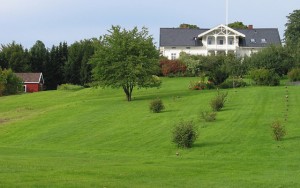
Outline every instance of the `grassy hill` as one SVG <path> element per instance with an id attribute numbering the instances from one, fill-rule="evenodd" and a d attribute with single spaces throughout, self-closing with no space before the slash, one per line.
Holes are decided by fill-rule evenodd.
<path id="1" fill-rule="evenodd" d="M 188 90 L 189 81 L 196 78 L 165 78 L 161 89 L 148 89 L 134 90 L 134 102 L 125 102 L 125 96 L 121 90 L 105 89 L 85 89 L 77 91 L 53 91 L 5 97 L 0 97 L 0 187 L 185 187 L 300 187 L 300 130 L 299 123 L 300 87 L 294 86 L 288 86 L 289 97 L 288 108 L 285 100 L 286 90 L 285 86 L 275 87 L 251 87 L 228 90 L 228 100 L 223 110 L 217 114 L 217 122 L 207 123 L 200 120 L 200 112 L 209 109 L 209 100 L 216 95 L 216 90 L 198 91 Z M 199 137 L 192 149 L 178 149 L 171 141 L 171 129 L 181 120 L 193 120 L 199 128 Z M 274 141 L 271 134 L 271 122 L 277 119 L 283 121 L 288 133 L 283 141 L 279 142 Z M 163 113 L 155 114 L 149 112 L 149 102 L 157 97 L 161 98 L 167 108 Z M 287 123 L 283 118 L 288 114 Z M 177 157 L 176 152 L 181 153 Z"/>

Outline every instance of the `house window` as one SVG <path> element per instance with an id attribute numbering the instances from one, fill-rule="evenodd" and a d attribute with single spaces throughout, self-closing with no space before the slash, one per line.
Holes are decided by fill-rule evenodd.
<path id="1" fill-rule="evenodd" d="M 223 45 L 224 42 L 222 38 L 220 41 L 219 39 L 219 45 Z"/>
<path id="2" fill-rule="evenodd" d="M 233 38 L 229 38 L 229 45 L 233 45 Z"/>
<path id="3" fill-rule="evenodd" d="M 191 49 L 191 47 L 186 47 L 186 49 Z"/>
<path id="4" fill-rule="evenodd" d="M 171 60 L 175 60 L 176 58 L 176 53 L 171 53 Z"/>
<path id="5" fill-rule="evenodd" d="M 210 36 L 208 39 L 208 45 L 212 45 L 212 38 Z"/>
<path id="6" fill-rule="evenodd" d="M 262 38 L 261 41 L 261 43 L 267 43 L 266 39 L 264 38 Z"/>
<path id="7" fill-rule="evenodd" d="M 252 43 L 256 43 L 255 39 L 252 38 L 250 41 Z"/>

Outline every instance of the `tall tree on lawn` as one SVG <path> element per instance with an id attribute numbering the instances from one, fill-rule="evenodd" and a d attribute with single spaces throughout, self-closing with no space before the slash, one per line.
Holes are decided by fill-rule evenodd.
<path id="1" fill-rule="evenodd" d="M 137 27 L 131 30 L 127 30 L 123 29 L 119 26 L 112 26 L 108 35 L 105 35 L 101 42 L 99 49 L 91 60 L 91 62 L 94 66 L 93 75 L 94 80 L 98 82 L 100 86 L 105 87 L 122 88 L 126 95 L 127 102 L 132 100 L 132 92 L 134 87 L 151 87 L 156 85 L 154 84 L 148 84 L 153 81 L 153 75 L 158 73 L 159 67 L 158 58 L 159 60 L 159 53 L 154 44 L 152 36 L 149 35 L 147 29 L 143 27 L 140 32 Z"/>

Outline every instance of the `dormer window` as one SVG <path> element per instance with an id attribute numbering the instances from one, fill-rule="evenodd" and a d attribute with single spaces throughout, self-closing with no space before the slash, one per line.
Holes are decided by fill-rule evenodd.
<path id="1" fill-rule="evenodd" d="M 262 38 L 261 41 L 261 43 L 267 43 L 266 39 L 264 38 Z"/>
<path id="2" fill-rule="evenodd" d="M 255 39 L 252 38 L 250 41 L 252 43 L 256 43 Z"/>

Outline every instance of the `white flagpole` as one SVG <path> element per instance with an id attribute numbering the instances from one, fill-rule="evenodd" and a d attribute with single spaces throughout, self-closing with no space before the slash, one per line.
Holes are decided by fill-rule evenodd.
<path id="1" fill-rule="evenodd" d="M 226 56 L 228 52 L 228 29 L 227 31 L 228 23 L 228 0 L 226 0 Z"/>
<path id="2" fill-rule="evenodd" d="M 226 27 L 228 24 L 228 3 L 229 5 L 228 1 L 229 0 L 226 0 Z"/>

